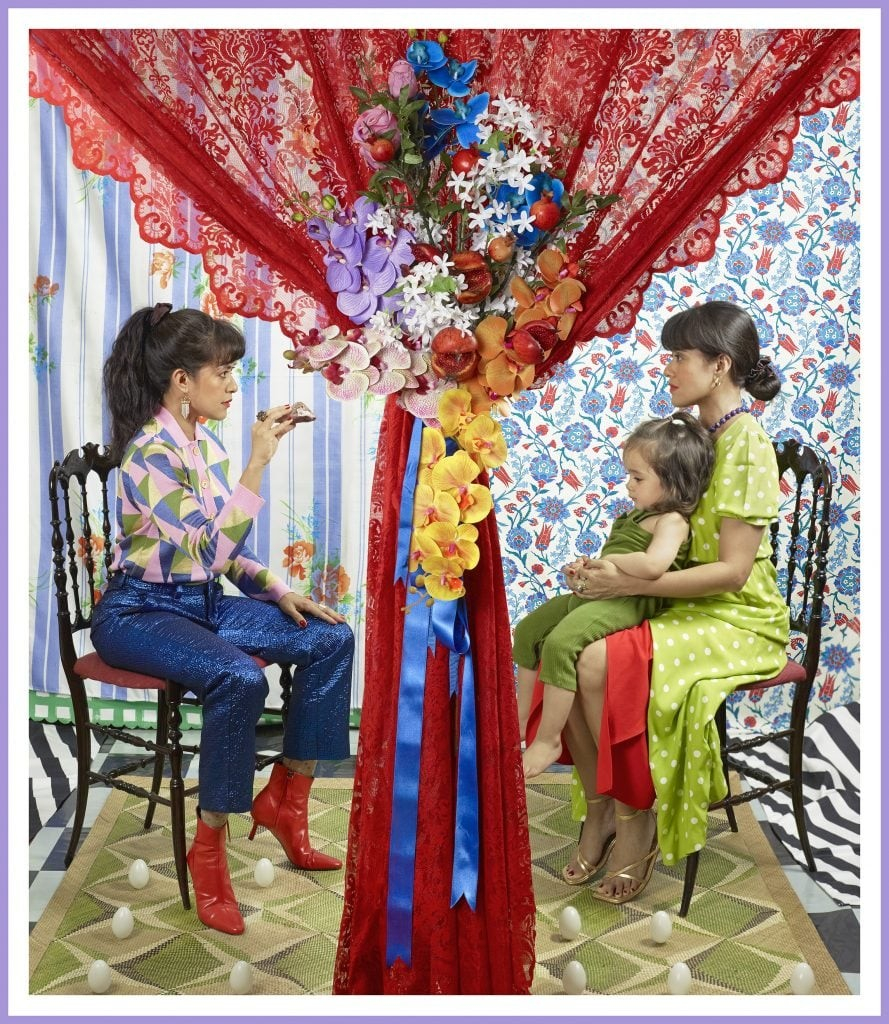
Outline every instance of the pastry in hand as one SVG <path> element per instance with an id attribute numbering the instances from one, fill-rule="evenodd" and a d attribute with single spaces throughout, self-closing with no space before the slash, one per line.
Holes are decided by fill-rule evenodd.
<path id="1" fill-rule="evenodd" d="M 281 418 L 281 422 L 285 419 L 290 419 L 293 423 L 314 421 L 316 418 L 307 405 L 302 402 L 296 402 L 290 408 L 290 413 L 286 416 Z M 257 412 L 257 420 L 264 421 L 268 414 L 267 410 L 261 410 Z"/>

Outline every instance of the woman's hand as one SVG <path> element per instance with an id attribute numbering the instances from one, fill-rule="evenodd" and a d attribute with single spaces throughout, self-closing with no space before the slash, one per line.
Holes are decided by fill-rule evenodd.
<path id="1" fill-rule="evenodd" d="M 640 581 L 620 572 L 617 566 L 607 560 L 598 560 L 586 559 L 583 567 L 577 568 L 571 577 L 566 577 L 570 589 L 578 596 L 587 599 L 597 599 L 638 594 Z"/>
<path id="2" fill-rule="evenodd" d="M 291 417 L 291 405 L 283 405 L 269 409 L 263 418 L 258 420 L 253 424 L 251 438 L 252 448 L 250 457 L 248 461 L 248 467 L 262 468 L 267 465 L 276 452 L 280 438 L 293 429 L 296 421 Z"/>
<path id="3" fill-rule="evenodd" d="M 345 617 L 337 612 L 304 596 L 298 595 L 293 592 L 288 592 L 278 602 L 278 607 L 301 626 L 306 626 L 305 613 L 334 624 L 347 622 Z"/>

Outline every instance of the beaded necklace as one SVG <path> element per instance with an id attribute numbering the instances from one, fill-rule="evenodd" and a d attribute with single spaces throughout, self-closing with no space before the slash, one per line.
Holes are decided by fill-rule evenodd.
<path id="1" fill-rule="evenodd" d="M 708 432 L 713 433 L 735 416 L 739 414 L 749 412 L 748 408 L 744 404 L 731 410 L 708 428 Z"/>

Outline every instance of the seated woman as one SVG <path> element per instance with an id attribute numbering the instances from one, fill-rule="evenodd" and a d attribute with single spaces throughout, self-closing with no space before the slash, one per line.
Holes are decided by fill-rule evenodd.
<path id="1" fill-rule="evenodd" d="M 653 619 L 587 646 L 578 660 L 578 692 L 566 728 L 566 740 L 588 799 L 577 859 L 566 871 L 582 878 L 585 864 L 598 864 L 612 833 L 617 833 L 604 876 L 592 895 L 607 902 L 622 903 L 638 895 L 650 879 L 658 851 L 670 866 L 705 844 L 708 805 L 727 794 L 714 715 L 721 701 L 737 686 L 777 674 L 785 665 L 789 613 L 778 589 L 766 527 L 777 517 L 779 494 L 777 466 L 771 441 L 741 401 L 742 386 L 756 399 L 771 400 L 781 384 L 768 358 L 761 357 L 756 327 L 747 313 L 732 304 L 714 301 L 677 313 L 663 325 L 662 346 L 672 354 L 664 370 L 674 407 L 697 406 L 699 418 L 714 438 L 716 458 L 712 479 L 691 518 L 689 566 L 648 582 L 623 573 L 609 560 L 590 562 L 568 581 L 576 593 L 591 600 L 641 594 L 667 599 L 668 607 Z M 657 795 L 657 815 L 645 813 Z"/>
<path id="2" fill-rule="evenodd" d="M 225 852 L 227 814 L 251 810 L 254 827 L 268 827 L 296 866 L 313 870 L 339 869 L 342 862 L 310 848 L 307 812 L 308 798 L 316 759 L 341 759 L 349 755 L 348 722 L 353 636 L 342 615 L 291 591 L 245 544 L 263 502 L 259 494 L 264 469 L 299 416 L 288 405 L 275 408 L 252 426 L 252 449 L 246 468 L 233 488 L 229 481 L 227 456 L 218 438 L 199 421 L 223 421 L 238 387 L 232 371 L 245 352 L 244 336 L 231 324 L 187 308 L 173 312 L 167 303 L 136 312 L 121 329 L 103 370 L 112 427 L 111 453 L 121 461 L 118 476 L 118 535 L 109 584 L 96 609 L 91 632 L 96 651 L 111 665 L 174 680 L 200 697 L 203 715 L 199 769 L 199 807 L 195 838 L 187 857 L 200 920 L 208 927 L 231 934 L 243 933 L 244 924 L 230 881 Z M 294 665 L 294 685 L 283 745 L 283 761 L 275 764 L 267 787 L 253 800 L 255 729 L 268 693 L 266 677 L 250 656 Z M 219 576 L 226 575 L 247 597 L 224 596 Z"/>

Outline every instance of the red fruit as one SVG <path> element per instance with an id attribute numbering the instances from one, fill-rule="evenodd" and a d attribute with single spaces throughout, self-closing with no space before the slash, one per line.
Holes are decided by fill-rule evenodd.
<path id="1" fill-rule="evenodd" d="M 455 173 L 468 173 L 477 163 L 479 159 L 479 153 L 473 149 L 459 149 L 454 154 L 452 160 L 452 168 Z"/>
<path id="2" fill-rule="evenodd" d="M 434 257 L 439 257 L 443 255 L 443 250 L 426 243 L 411 243 L 410 247 L 415 259 L 419 262 L 431 262 Z"/>
<path id="3" fill-rule="evenodd" d="M 456 296 L 458 302 L 462 304 L 474 304 L 482 301 L 490 292 L 493 282 L 491 273 L 487 263 L 483 256 L 477 252 L 467 251 L 454 254 L 453 261 L 457 273 L 465 276 L 466 288 Z"/>
<path id="4" fill-rule="evenodd" d="M 507 261 L 512 257 L 515 247 L 515 238 L 511 235 L 494 237 L 488 245 L 488 255 L 495 263 L 503 263 Z"/>
<path id="5" fill-rule="evenodd" d="M 396 150 L 392 141 L 382 137 L 377 137 L 370 143 L 369 148 L 370 154 L 375 161 L 380 162 L 388 162 L 394 157 Z"/>
<path id="6" fill-rule="evenodd" d="M 548 199 L 540 199 L 531 205 L 530 212 L 532 218 L 539 229 L 543 231 L 551 231 L 557 224 L 561 216 L 561 209 L 556 203 Z"/>
<path id="7" fill-rule="evenodd" d="M 508 340 L 511 344 L 514 360 L 522 364 L 533 364 L 539 361 L 543 354 L 543 349 L 537 340 L 527 330 L 519 329 L 509 333 Z"/>
<path id="8" fill-rule="evenodd" d="M 474 335 L 449 326 L 438 332 L 431 341 L 432 358 L 431 362 L 433 370 L 438 377 L 452 377 L 460 381 L 470 378 L 475 374 L 478 361 L 477 342 Z"/>
<path id="9" fill-rule="evenodd" d="M 507 347 L 511 347 L 515 361 L 524 364 L 536 364 L 547 356 L 558 340 L 556 327 L 547 320 L 530 321 L 522 327 L 512 331 L 507 337 Z"/>

